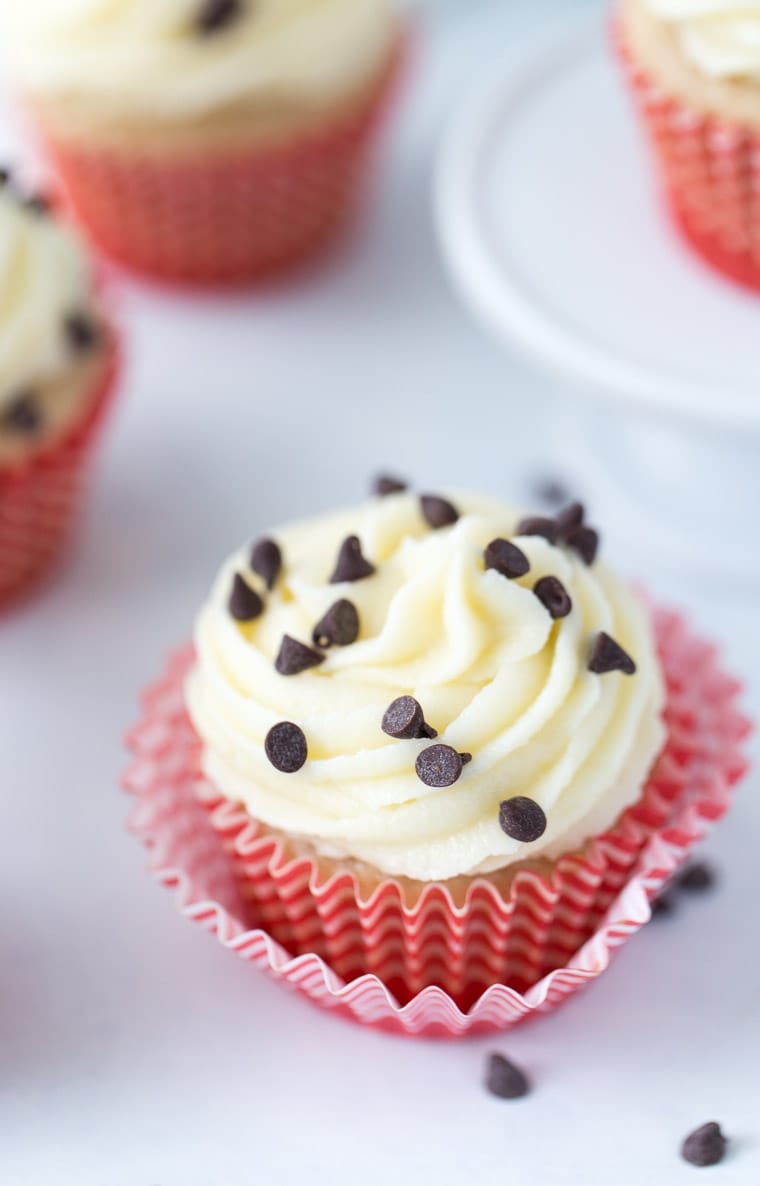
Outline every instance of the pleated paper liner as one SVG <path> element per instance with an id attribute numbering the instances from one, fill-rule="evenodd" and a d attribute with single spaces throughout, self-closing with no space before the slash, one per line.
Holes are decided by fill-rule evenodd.
<path id="1" fill-rule="evenodd" d="M 115 150 L 68 140 L 37 126 L 74 213 L 97 245 L 109 258 L 159 281 L 195 286 L 236 286 L 265 279 L 324 251 L 349 223 L 360 197 L 370 150 L 402 68 L 409 40 L 402 35 L 382 76 L 354 106 L 305 131 L 273 143 L 193 155 Z"/>
<path id="2" fill-rule="evenodd" d="M 184 708 L 183 683 L 194 657 L 191 647 L 175 655 L 162 679 L 145 693 L 143 719 L 128 738 L 134 757 L 124 785 L 137 797 L 130 826 L 151 850 L 150 868 L 160 881 L 176 890 L 181 913 L 201 923 L 228 947 L 331 1011 L 398 1034 L 452 1036 L 506 1028 L 530 1015 L 550 1009 L 603 971 L 616 949 L 648 919 L 651 899 L 730 805 L 734 787 L 746 769 L 743 744 L 751 727 L 736 707 L 741 686 L 722 671 L 713 648 L 693 635 L 680 615 L 655 612 L 658 643 L 667 680 L 668 743 L 641 798 L 609 832 L 557 862 L 549 874 L 528 869 L 516 875 L 503 895 L 491 879 L 475 879 L 465 899 L 455 902 L 445 885 L 433 885 L 411 906 L 392 877 L 364 897 L 352 872 L 325 872 L 316 861 L 291 854 L 232 803 L 225 803 L 200 772 L 201 744 Z"/>
<path id="3" fill-rule="evenodd" d="M 115 387 L 120 367 L 121 353 L 116 331 L 111 329 L 106 364 L 98 379 L 98 390 L 89 404 L 86 416 L 59 440 L 37 450 L 21 461 L 8 466 L 0 466 L 0 611 L 36 587 L 51 573 L 64 550 L 74 525 L 88 474 L 90 457 Z"/>
<path id="4" fill-rule="evenodd" d="M 613 27 L 614 42 L 661 175 L 667 206 L 680 235 L 704 261 L 728 278 L 754 290 L 760 290 L 760 133 L 693 109 L 665 91 L 636 62 L 618 22 Z"/>

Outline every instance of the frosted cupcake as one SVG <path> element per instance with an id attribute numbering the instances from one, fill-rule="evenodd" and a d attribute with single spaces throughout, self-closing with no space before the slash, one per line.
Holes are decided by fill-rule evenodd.
<path id="1" fill-rule="evenodd" d="M 390 0 L 98 0 L 84 5 L 76 0 L 30 0 L 3 17 L 12 49 L 8 65 L 44 138 L 75 209 L 97 243 L 110 255 L 139 270 L 163 279 L 194 283 L 246 282 L 314 253 L 336 235 L 354 204 L 370 141 L 400 54 L 400 28 Z"/>
<path id="2" fill-rule="evenodd" d="M 82 246 L 50 213 L 43 199 L 21 195 L 4 172 L 0 196 L 0 306 L 4 310 L 0 323 L 0 605 L 42 577 L 58 555 L 71 526 L 86 461 L 94 433 L 114 377 L 115 348 Z"/>
<path id="3" fill-rule="evenodd" d="M 668 204 L 680 229 L 699 254 L 723 273 L 754 288 L 760 287 L 760 217 L 756 200 L 760 136 L 760 4 L 718 0 L 620 0 L 618 27 L 619 41 L 637 101 L 659 165 Z"/>

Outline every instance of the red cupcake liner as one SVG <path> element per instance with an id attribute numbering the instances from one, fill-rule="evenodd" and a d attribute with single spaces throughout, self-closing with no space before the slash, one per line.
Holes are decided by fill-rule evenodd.
<path id="1" fill-rule="evenodd" d="M 127 739 L 134 758 L 124 783 L 137 800 L 129 825 L 151 850 L 150 869 L 163 884 L 176 890 L 180 911 L 212 932 L 226 946 L 331 1011 L 378 1028 L 405 1035 L 450 1036 L 504 1029 L 531 1015 L 550 1010 L 605 969 L 614 951 L 649 918 L 652 898 L 731 804 L 733 788 L 747 768 L 743 745 L 751 726 L 735 707 L 741 685 L 721 671 L 713 648 L 691 634 L 679 614 L 655 611 L 655 627 L 667 684 L 668 742 L 641 797 L 610 831 L 589 843 L 583 852 L 560 858 L 549 876 L 530 870 L 517 874 L 505 899 L 486 878 L 474 880 L 464 905 L 457 906 L 445 886 L 431 884 L 412 908 L 406 905 L 399 884 L 390 877 L 364 900 L 350 871 L 323 877 L 313 860 L 284 856 L 281 845 L 235 805 L 224 800 L 200 771 L 201 743 L 185 710 L 183 684 L 195 657 L 192 647 L 175 654 L 163 678 L 144 695 L 144 717 Z"/>
<path id="2" fill-rule="evenodd" d="M 359 195 L 369 150 L 405 57 L 406 41 L 401 37 L 388 66 L 371 91 L 351 109 L 281 143 L 261 144 L 224 152 L 189 155 L 113 151 L 72 142 L 40 126 L 41 135 L 73 211 L 98 247 L 113 260 L 157 280 L 187 285 L 230 286 L 256 281 L 306 260 L 328 247 L 350 220 Z"/>
<path id="3" fill-rule="evenodd" d="M 748 288 L 760 291 L 760 133 L 692 109 L 662 89 L 637 63 L 619 25 L 614 26 L 614 41 L 660 171 L 668 208 L 683 239 L 716 271 Z"/>
<path id="4" fill-rule="evenodd" d="M 98 390 L 89 404 L 87 415 L 66 435 L 46 448 L 42 448 L 20 462 L 0 467 L 0 610 L 40 583 L 50 573 L 63 551 L 75 521 L 86 478 L 90 454 L 115 386 L 120 366 L 120 349 L 113 330 L 108 347 L 108 362 L 99 380 Z"/>

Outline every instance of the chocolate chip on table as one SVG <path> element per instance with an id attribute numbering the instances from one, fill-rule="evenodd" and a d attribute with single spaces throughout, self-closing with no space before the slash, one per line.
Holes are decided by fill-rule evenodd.
<path id="1" fill-rule="evenodd" d="M 509 579 L 516 579 L 525 575 L 530 571 L 530 562 L 522 550 L 508 540 L 497 538 L 489 543 L 484 552 L 484 556 L 486 569 L 493 569 Z"/>
<path id="2" fill-rule="evenodd" d="M 226 27 L 242 15 L 244 6 L 242 0 L 202 0 L 196 19 L 196 27 L 201 34 L 212 34 Z"/>
<path id="3" fill-rule="evenodd" d="M 411 696 L 405 695 L 394 700 L 385 711 L 381 726 L 383 731 L 388 735 L 397 739 L 414 739 L 425 738 L 432 739 L 437 736 L 437 731 L 425 723 L 423 710 L 418 701 Z"/>
<path id="4" fill-rule="evenodd" d="M 379 497 L 385 497 L 393 494 L 405 492 L 408 488 L 407 483 L 402 480 L 390 475 L 383 474 L 378 476 L 375 480 L 373 487 L 373 493 Z"/>
<path id="5" fill-rule="evenodd" d="M 502 1099 L 515 1099 L 523 1097 L 529 1094 L 531 1088 L 530 1083 L 525 1073 L 511 1061 L 498 1053 L 491 1053 L 488 1059 L 485 1083 L 487 1090 L 493 1095 Z"/>
<path id="6" fill-rule="evenodd" d="M 650 903 L 650 909 L 652 918 L 669 916 L 673 914 L 676 908 L 676 899 L 671 887 L 660 892 Z"/>
<path id="7" fill-rule="evenodd" d="M 275 667 L 278 673 L 284 676 L 292 676 L 319 665 L 324 662 L 325 656 L 286 634 L 283 637 L 278 654 L 275 661 Z"/>
<path id="8" fill-rule="evenodd" d="M 717 879 L 714 869 L 706 861 L 694 861 L 687 865 L 681 873 L 677 876 L 676 883 L 679 889 L 689 892 L 701 893 L 713 888 Z"/>
<path id="9" fill-rule="evenodd" d="M 252 621 L 260 616 L 264 608 L 264 603 L 256 591 L 250 587 L 240 573 L 236 573 L 233 579 L 232 587 L 228 601 L 229 612 L 236 621 L 243 622 Z"/>
<path id="10" fill-rule="evenodd" d="M 722 1161 L 725 1154 L 728 1142 L 717 1122 L 708 1122 L 695 1130 L 684 1139 L 681 1148 L 681 1154 L 684 1160 L 695 1166 L 702 1167 L 714 1165 Z"/>
<path id="11" fill-rule="evenodd" d="M 579 527 L 584 523 L 585 515 L 585 509 L 582 503 L 576 501 L 567 506 L 557 514 L 556 519 L 559 531 L 559 539 L 562 540 L 566 539 L 567 535 Z"/>
<path id="12" fill-rule="evenodd" d="M 451 502 L 441 497 L 433 495 L 420 495 L 420 505 L 423 516 L 430 527 L 434 529 L 440 529 L 451 525 L 457 522 L 459 518 L 459 512 Z"/>
<path id="13" fill-rule="evenodd" d="M 596 558 L 599 546 L 599 536 L 597 530 L 581 524 L 565 533 L 564 538 L 565 545 L 578 553 L 587 566 L 591 566 Z"/>
<path id="14" fill-rule="evenodd" d="M 546 576 L 537 581 L 533 590 L 535 594 L 545 607 L 553 619 L 560 619 L 569 615 L 572 609 L 572 601 L 564 586 L 560 580 L 553 576 Z"/>
<path id="15" fill-rule="evenodd" d="M 588 670 L 597 674 L 603 674 L 618 671 L 629 676 L 636 673 L 636 665 L 634 661 L 620 645 L 605 632 L 600 632 L 594 641 L 588 664 Z"/>
<path id="16" fill-rule="evenodd" d="M 533 487 L 536 497 L 549 505 L 558 505 L 567 502 L 570 496 L 567 486 L 561 479 L 545 477 L 535 481 Z"/>
<path id="17" fill-rule="evenodd" d="M 415 767 L 418 778 L 427 786 L 438 788 L 446 788 L 456 783 L 460 776 L 466 759 L 450 746 L 443 744 L 436 744 L 422 750 L 416 760 Z"/>
<path id="18" fill-rule="evenodd" d="M 85 353 L 91 351 L 100 343 L 100 330 L 96 322 L 86 311 L 73 311 L 64 317 L 64 333 L 71 347 L 78 353 Z"/>
<path id="19" fill-rule="evenodd" d="M 545 832 L 547 825 L 547 818 L 541 806 L 533 800 L 524 796 L 516 796 L 502 802 L 499 809 L 499 822 L 503 831 L 511 838 L 521 843 L 532 843 L 539 839 Z"/>
<path id="20" fill-rule="evenodd" d="M 37 435 L 41 431 L 43 419 L 41 409 L 33 392 L 25 391 L 18 394 L 0 413 L 0 427 L 9 434 L 32 437 Z"/>
<path id="21" fill-rule="evenodd" d="M 552 544 L 557 542 L 559 530 L 557 522 L 552 518 L 541 516 L 529 516 L 519 522 L 514 535 L 528 537 L 535 536 L 542 537 Z"/>
<path id="22" fill-rule="evenodd" d="M 340 599 L 331 606 L 314 629 L 312 638 L 315 645 L 324 649 L 332 645 L 345 646 L 349 645 L 356 641 L 360 627 L 358 611 L 352 602 L 346 599 Z"/>
<path id="23" fill-rule="evenodd" d="M 301 769 L 307 760 L 308 749 L 306 739 L 302 729 L 298 726 L 291 722 L 281 722 L 271 728 L 268 733 L 265 740 L 265 752 L 270 763 L 279 771 L 285 773 L 294 773 Z"/>
<path id="24" fill-rule="evenodd" d="M 376 571 L 375 566 L 368 561 L 363 555 L 359 538 L 353 535 L 346 538 L 341 545 L 333 572 L 330 578 L 330 583 L 335 584 L 346 582 L 355 582 L 372 576 Z"/>
<path id="25" fill-rule="evenodd" d="M 251 569 L 264 580 L 267 588 L 271 590 L 275 584 L 282 568 L 282 551 L 274 540 L 267 538 L 262 538 L 255 543 L 252 549 L 250 560 Z"/>

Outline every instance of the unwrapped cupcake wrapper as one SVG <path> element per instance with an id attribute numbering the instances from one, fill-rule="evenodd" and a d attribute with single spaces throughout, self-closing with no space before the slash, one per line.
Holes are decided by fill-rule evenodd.
<path id="1" fill-rule="evenodd" d="M 101 373 L 98 390 L 89 402 L 86 416 L 58 441 L 31 453 L 27 458 L 7 466 L 0 465 L 0 610 L 40 584 L 53 569 L 63 552 L 74 524 L 85 483 L 92 449 L 115 387 L 120 365 L 120 350 L 115 331 L 110 330 L 107 365 Z"/>
<path id="2" fill-rule="evenodd" d="M 137 797 L 130 828 L 151 848 L 150 868 L 162 883 L 176 889 L 181 911 L 210 930 L 225 945 L 331 1011 L 375 1027 L 405 1035 L 450 1036 L 504 1029 L 535 1013 L 548 1011 L 605 969 L 613 952 L 648 919 L 650 901 L 730 804 L 733 788 L 747 768 L 742 746 L 750 725 L 735 707 L 741 686 L 721 671 L 713 648 L 692 635 L 679 615 L 655 611 L 656 634 L 667 683 L 667 744 L 639 801 L 608 832 L 556 862 L 550 875 L 526 870 L 515 875 L 508 898 L 502 898 L 485 878 L 474 880 L 464 905 L 457 906 L 445 886 L 430 885 L 413 908 L 406 905 L 399 883 L 389 877 L 364 901 L 350 869 L 325 878 L 314 860 L 284 856 L 281 844 L 215 790 L 201 772 L 201 743 L 186 712 L 182 685 L 195 657 L 191 647 L 174 656 L 164 677 L 145 694 L 143 719 L 128 738 L 134 757 L 124 785 Z"/>
<path id="3" fill-rule="evenodd" d="M 359 195 L 369 149 L 404 59 L 406 40 L 402 37 L 387 67 L 370 92 L 340 115 L 327 116 L 321 125 L 278 142 L 192 155 L 112 151 L 61 138 L 41 124 L 38 128 L 74 212 L 98 247 L 113 260 L 157 280 L 187 285 L 232 286 L 260 280 L 316 255 L 333 241 L 349 221 Z"/>
<path id="4" fill-rule="evenodd" d="M 760 134 L 691 108 L 662 89 L 636 62 L 619 25 L 614 27 L 614 41 L 660 171 L 667 205 L 682 236 L 701 258 L 727 277 L 749 288 L 760 289 Z"/>

